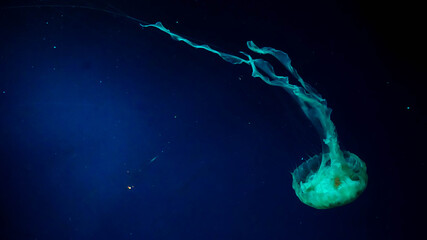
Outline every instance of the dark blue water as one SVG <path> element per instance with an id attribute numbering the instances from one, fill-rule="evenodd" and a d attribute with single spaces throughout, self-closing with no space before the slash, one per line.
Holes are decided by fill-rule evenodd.
<path id="1" fill-rule="evenodd" d="M 34 4 L 69 4 L 63 1 L 11 2 L 3 6 L 27 6 L 0 9 L 0 125 L 1 239 L 333 239 L 402 239 L 408 228 L 415 225 L 409 205 L 416 207 L 421 200 L 406 201 L 409 192 L 413 196 L 419 188 L 411 184 L 421 181 L 423 163 L 415 157 L 422 142 L 413 140 L 425 130 L 417 88 L 401 79 L 403 70 L 394 74 L 395 66 L 406 66 L 405 59 L 400 65 L 390 60 L 390 43 L 380 44 L 390 32 L 376 32 L 382 21 L 374 21 L 372 12 L 363 10 L 364 4 L 259 2 L 220 1 L 213 3 L 204 1 L 88 2 L 72 2 L 86 8 L 57 6 L 39 7 Z M 370 179 L 367 190 L 353 204 L 330 210 L 317 210 L 300 203 L 291 186 L 291 172 L 306 159 L 321 152 L 320 137 L 288 93 L 252 78 L 250 67 L 228 64 L 215 55 L 186 46 L 153 29 L 141 29 L 138 23 L 122 16 L 126 14 L 148 22 L 162 21 L 166 27 L 193 40 L 236 55 L 246 50 L 245 43 L 249 39 L 262 46 L 271 46 L 288 52 L 299 74 L 328 100 L 342 147 L 357 154 L 366 162 Z M 284 69 L 276 69 L 279 74 L 287 74 Z M 397 50 L 395 57 L 405 57 Z"/>

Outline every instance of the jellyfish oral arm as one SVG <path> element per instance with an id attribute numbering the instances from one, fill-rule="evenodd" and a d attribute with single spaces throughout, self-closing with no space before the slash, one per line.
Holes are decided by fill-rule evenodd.
<path id="1" fill-rule="evenodd" d="M 331 113 L 331 109 L 327 107 L 327 102 L 308 83 L 304 82 L 297 72 L 292 66 L 288 54 L 270 47 L 266 47 L 260 48 L 251 41 L 247 41 L 247 46 L 252 52 L 263 55 L 270 55 L 277 59 L 289 72 L 298 82 L 300 86 L 289 83 L 289 76 L 280 76 L 276 75 L 271 64 L 263 59 L 255 59 L 250 55 L 244 52 L 239 52 L 248 59 L 221 52 L 214 49 L 207 45 L 197 44 L 177 34 L 173 33 L 159 22 L 155 24 L 139 24 L 143 29 L 151 27 L 156 28 L 168 34 L 174 40 L 184 42 L 192 47 L 199 49 L 203 49 L 217 55 L 227 62 L 234 64 L 248 64 L 252 69 L 252 77 L 259 78 L 269 85 L 281 87 L 291 95 L 300 106 L 304 113 L 317 129 L 323 141 L 322 145 L 325 147 L 322 153 L 311 158 L 306 161 L 293 171 L 292 175 L 293 179 L 293 187 L 298 198 L 304 203 L 312 207 L 319 209 L 324 209 L 331 208 L 347 204 L 353 201 L 363 192 L 367 185 L 368 178 L 366 164 L 357 156 L 350 152 L 341 150 L 338 141 L 338 137 L 333 123 L 330 117 Z"/>

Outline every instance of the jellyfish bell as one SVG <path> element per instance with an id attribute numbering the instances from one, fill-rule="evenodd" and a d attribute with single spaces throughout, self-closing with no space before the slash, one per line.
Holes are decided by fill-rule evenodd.
<path id="1" fill-rule="evenodd" d="M 326 209 L 340 206 L 353 202 L 363 192 L 367 185 L 368 178 L 366 164 L 356 155 L 348 151 L 344 151 L 338 155 L 327 153 L 316 155 L 304 162 L 291 173 L 293 178 L 292 186 L 298 198 L 305 204 L 317 209 Z"/>

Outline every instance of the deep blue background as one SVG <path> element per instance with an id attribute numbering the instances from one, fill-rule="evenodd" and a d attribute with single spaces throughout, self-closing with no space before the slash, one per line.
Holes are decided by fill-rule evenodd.
<path id="1" fill-rule="evenodd" d="M 15 1 L 0 9 L 0 133 L 1 239 L 357 239 L 408 239 L 419 224 L 416 213 L 424 210 L 421 194 L 424 163 L 420 153 L 424 145 L 425 117 L 420 97 L 422 90 L 418 85 L 421 64 L 414 55 L 422 54 L 420 35 L 414 31 L 418 17 L 416 7 L 371 4 L 367 2 L 313 1 L 168 1 Z M 292 190 L 290 172 L 306 158 L 321 152 L 320 139 L 293 99 L 285 92 L 252 78 L 249 67 L 228 64 L 215 55 L 188 47 L 153 29 L 141 29 L 136 22 L 101 10 L 64 7 L 36 7 L 40 4 L 71 4 L 76 4 L 125 14 L 152 23 L 160 20 L 168 28 L 193 40 L 233 54 L 246 50 L 245 41 L 252 40 L 260 46 L 270 46 L 287 52 L 302 77 L 311 84 L 328 100 L 343 148 L 356 153 L 368 164 L 369 186 L 356 202 L 343 207 L 320 211 L 301 204 Z M 403 21 L 394 17 L 406 13 L 412 14 Z"/>

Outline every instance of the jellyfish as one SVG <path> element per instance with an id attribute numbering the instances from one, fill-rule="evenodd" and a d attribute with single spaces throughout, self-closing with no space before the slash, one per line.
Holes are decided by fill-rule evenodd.
<path id="1" fill-rule="evenodd" d="M 197 49 L 203 49 L 212 53 L 216 54 L 224 60 L 232 64 L 246 64 L 250 66 L 252 70 L 252 76 L 260 79 L 269 85 L 281 87 L 295 99 L 308 119 L 312 122 L 322 139 L 322 153 L 314 156 L 305 161 L 291 173 L 293 179 L 292 186 L 298 198 L 305 204 L 317 209 L 326 209 L 341 206 L 349 203 L 357 199 L 367 186 L 368 177 L 366 164 L 356 155 L 348 151 L 341 150 L 339 145 L 337 132 L 331 118 L 331 109 L 327 107 L 327 102 L 316 90 L 303 80 L 292 66 L 290 58 L 285 52 L 269 47 L 259 47 L 252 41 L 247 42 L 248 49 L 255 53 L 263 55 L 270 55 L 277 59 L 300 85 L 293 84 L 289 82 L 289 76 L 284 76 L 276 75 L 273 66 L 267 61 L 260 58 L 255 59 L 249 54 L 240 51 L 247 59 L 213 49 L 208 45 L 197 44 L 179 35 L 172 32 L 163 26 L 161 22 L 153 24 L 139 24 L 143 29 L 152 27 L 168 34 L 173 39 L 177 41 L 181 41 Z"/>

